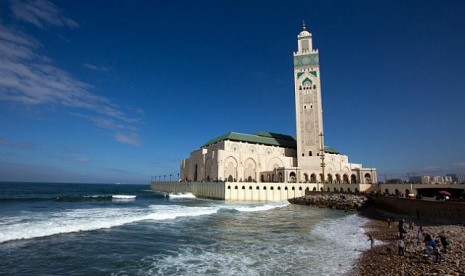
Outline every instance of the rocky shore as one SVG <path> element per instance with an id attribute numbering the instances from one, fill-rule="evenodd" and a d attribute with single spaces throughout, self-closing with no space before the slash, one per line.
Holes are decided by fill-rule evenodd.
<path id="1" fill-rule="evenodd" d="M 349 211 L 353 211 L 361 209 L 367 201 L 368 199 L 365 195 L 361 194 L 330 193 L 315 192 L 311 194 L 301 197 L 289 199 L 290 203 L 302 205 L 309 205 L 334 209 Z"/>
<path id="2" fill-rule="evenodd" d="M 398 220 L 403 217 L 392 215 L 385 215 L 374 218 L 370 215 L 367 216 L 373 219 L 367 226 L 367 234 L 370 234 L 377 241 L 381 241 L 382 243 L 376 242 L 374 248 L 363 253 L 351 275 L 363 276 L 368 275 L 465 275 L 465 228 L 461 225 L 426 225 L 422 226 L 424 232 L 430 234 L 433 239 L 439 239 L 439 234 L 444 233 L 449 243 L 447 247 L 447 252 L 442 252 L 443 246 L 438 246 L 443 259 L 441 262 L 435 262 L 435 256 L 428 255 L 422 236 L 418 242 L 418 231 L 420 222 L 416 222 L 412 229 L 407 228 L 407 233 L 404 239 L 405 247 L 405 252 L 403 256 L 398 254 L 398 248 L 397 244 L 398 236 Z M 389 216 L 392 220 L 391 227 L 388 227 L 387 219 Z M 376 211 L 365 210 L 362 215 Z"/>

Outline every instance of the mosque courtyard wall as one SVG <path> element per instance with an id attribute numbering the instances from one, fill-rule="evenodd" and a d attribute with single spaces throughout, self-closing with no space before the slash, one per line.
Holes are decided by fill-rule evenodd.
<path id="1" fill-rule="evenodd" d="M 369 192 L 373 190 L 375 184 L 351 184 L 291 183 L 278 182 L 274 183 L 254 182 L 151 182 L 151 190 L 166 193 L 192 193 L 195 197 L 231 201 L 284 201 L 292 198 L 305 196 L 306 192 L 315 191 L 348 192 Z"/>

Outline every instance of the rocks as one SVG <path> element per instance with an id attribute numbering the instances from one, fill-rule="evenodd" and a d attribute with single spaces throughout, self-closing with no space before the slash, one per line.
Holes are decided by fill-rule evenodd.
<path id="1" fill-rule="evenodd" d="M 363 207 L 365 203 L 368 199 L 365 195 L 361 194 L 360 195 L 339 193 L 325 193 L 315 192 L 315 193 L 302 197 L 289 199 L 289 203 L 304 205 L 310 205 L 319 207 L 323 207 L 348 211 L 353 211 L 358 210 Z"/>
<path id="2" fill-rule="evenodd" d="M 440 233 L 444 232 L 451 244 L 447 248 L 447 253 L 440 252 L 445 259 L 437 263 L 434 261 L 434 257 L 425 255 L 425 246 L 422 239 L 419 244 L 417 238 L 418 226 L 416 226 L 407 233 L 404 241 L 406 246 L 404 256 L 398 256 L 396 243 L 397 235 L 397 223 L 393 223 L 392 227 L 388 229 L 386 221 L 382 220 L 372 220 L 367 227 L 368 232 L 377 240 L 382 240 L 384 244 L 377 246 L 372 250 L 366 251 L 359 260 L 355 270 L 350 275 L 457 275 L 465 275 L 465 246 L 463 242 L 465 238 L 464 227 L 460 225 L 436 225 L 422 226 L 425 232 L 431 234 L 434 239 L 438 238 Z M 388 248 L 392 250 L 385 250 Z"/>

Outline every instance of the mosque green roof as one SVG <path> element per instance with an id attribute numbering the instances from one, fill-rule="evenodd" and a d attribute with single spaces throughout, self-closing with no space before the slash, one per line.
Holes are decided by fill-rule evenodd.
<path id="1" fill-rule="evenodd" d="M 213 144 L 226 140 L 232 141 L 245 142 L 256 144 L 260 144 L 267 145 L 283 147 L 297 149 L 297 143 L 295 138 L 291 136 L 287 135 L 262 131 L 252 134 L 246 134 L 235 132 L 230 132 L 223 135 L 217 137 L 205 143 L 202 147 L 206 147 Z M 325 145 L 325 153 L 339 154 L 339 152 L 332 148 Z"/>

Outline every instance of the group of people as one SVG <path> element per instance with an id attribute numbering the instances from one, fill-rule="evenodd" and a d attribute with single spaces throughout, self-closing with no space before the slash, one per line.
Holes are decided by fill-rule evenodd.
<path id="1" fill-rule="evenodd" d="M 444 232 L 439 235 L 437 239 L 434 239 L 430 234 L 425 232 L 421 224 L 418 229 L 417 238 L 417 244 L 423 242 L 426 248 L 425 251 L 427 257 L 433 256 L 435 257 L 434 261 L 437 263 L 445 259 L 441 252 L 440 247 L 442 247 L 442 252 L 446 254 L 449 242 Z M 405 252 L 405 244 L 404 239 L 406 235 L 407 231 L 405 228 L 405 224 L 406 224 L 404 219 L 400 219 L 398 223 L 398 241 L 397 239 L 398 255 L 404 256 Z M 369 234 L 369 240 L 371 243 L 371 248 L 373 248 L 374 238 Z M 413 221 L 411 221 L 408 226 L 409 230 L 413 230 L 414 226 Z M 388 224 L 388 228 L 391 228 L 391 220 L 389 217 L 387 220 Z"/>
<path id="2" fill-rule="evenodd" d="M 417 242 L 420 243 L 421 241 L 421 237 L 423 237 L 423 243 L 425 244 L 426 250 L 426 256 L 430 257 L 428 256 L 434 255 L 436 263 L 441 261 L 445 259 L 444 258 L 439 249 L 440 246 L 442 246 L 442 252 L 445 253 L 447 252 L 447 247 L 449 244 L 444 232 L 443 232 L 439 235 L 437 239 L 433 239 L 433 238 L 430 234 L 425 232 L 421 226 L 420 227 L 418 231 L 418 238 Z"/>

